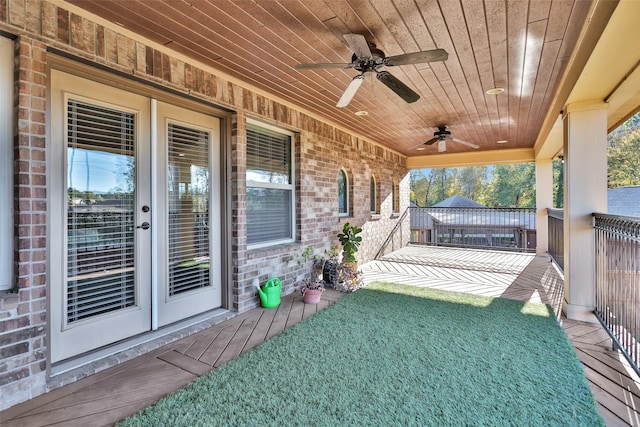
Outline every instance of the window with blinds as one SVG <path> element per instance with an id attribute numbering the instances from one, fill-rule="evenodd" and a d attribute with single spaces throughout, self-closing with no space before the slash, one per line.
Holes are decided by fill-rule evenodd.
<path id="1" fill-rule="evenodd" d="M 169 230 L 169 296 L 175 295 L 192 290 L 210 286 L 209 207 L 210 190 L 209 169 L 209 156 L 210 136 L 208 132 L 169 123 L 168 130 L 168 160 Z"/>
<path id="2" fill-rule="evenodd" d="M 247 236 L 248 244 L 264 244 L 291 241 L 294 236 L 293 208 L 294 204 L 294 192 L 292 174 L 291 136 L 258 126 L 247 124 L 247 165 L 246 169 L 247 193 Z"/>
<path id="3" fill-rule="evenodd" d="M 67 253 L 67 322 L 71 323 L 136 305 L 134 250 L 135 226 L 134 221 L 135 161 L 135 114 L 75 100 L 69 100 L 67 104 Z"/>

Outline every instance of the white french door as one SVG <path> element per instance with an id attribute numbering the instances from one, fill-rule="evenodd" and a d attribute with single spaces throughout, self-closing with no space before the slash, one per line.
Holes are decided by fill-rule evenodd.
<path id="1" fill-rule="evenodd" d="M 51 214 L 50 223 L 51 321 L 51 360 L 55 363 L 108 345 L 217 307 L 221 306 L 219 169 L 219 120 L 56 70 L 51 71 Z"/>
<path id="2" fill-rule="evenodd" d="M 157 326 L 161 326 L 221 306 L 221 264 L 220 247 L 221 241 L 220 218 L 220 136 L 219 120 L 212 117 L 158 101 L 156 130 L 158 145 L 158 164 L 165 166 L 158 169 L 157 177 L 158 189 L 158 217 L 163 223 L 157 228 L 158 282 Z"/>
<path id="3" fill-rule="evenodd" d="M 151 326 L 151 257 L 151 233 L 144 223 L 150 223 L 151 190 L 150 185 L 151 167 L 150 160 L 149 105 L 147 98 L 56 71 L 52 71 L 51 118 L 51 176 L 50 265 L 52 281 L 51 294 L 51 360 L 57 362 L 149 330 Z"/>

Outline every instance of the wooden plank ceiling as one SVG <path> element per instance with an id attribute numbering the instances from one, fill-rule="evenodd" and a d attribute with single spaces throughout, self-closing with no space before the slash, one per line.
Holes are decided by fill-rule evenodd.
<path id="1" fill-rule="evenodd" d="M 334 124 L 409 156 L 437 153 L 437 143 L 419 152 L 415 146 L 430 139 L 439 125 L 447 125 L 453 137 L 477 144 L 483 150 L 533 147 L 543 122 L 588 14 L 592 2 L 584 0 L 461 0 L 192 0 L 188 1 L 70 0 L 69 2 L 291 103 L 300 106 Z M 326 69 L 298 70 L 293 67 L 301 63 L 350 63 L 353 53 L 342 35 L 350 33 L 361 34 L 389 56 L 439 48 L 448 51 L 447 61 L 384 68 L 419 94 L 420 100 L 409 105 L 369 73 L 347 108 L 337 108 L 336 103 L 351 80 L 358 72 L 353 69 Z M 448 140 L 447 153 L 469 152 L 475 149 Z M 490 95 L 485 92 L 494 87 L 505 88 L 500 95 Z M 367 111 L 368 115 L 356 116 L 355 111 Z"/>

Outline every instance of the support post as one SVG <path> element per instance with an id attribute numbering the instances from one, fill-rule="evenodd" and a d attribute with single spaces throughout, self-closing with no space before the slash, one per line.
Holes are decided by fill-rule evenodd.
<path id="1" fill-rule="evenodd" d="M 569 319 L 596 322 L 592 313 L 595 307 L 596 289 L 595 262 L 595 235 L 592 225 L 592 213 L 597 212 L 607 212 L 607 104 L 598 101 L 576 103 L 567 105 L 563 119 L 564 125 L 565 178 L 564 195 L 564 237 L 565 313 Z"/>

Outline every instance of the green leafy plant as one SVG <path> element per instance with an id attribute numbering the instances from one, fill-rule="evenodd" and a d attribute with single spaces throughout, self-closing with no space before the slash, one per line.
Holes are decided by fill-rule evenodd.
<path id="1" fill-rule="evenodd" d="M 357 252 L 362 240 L 362 237 L 357 235 L 363 230 L 359 227 L 346 222 L 343 227 L 342 232 L 337 235 L 343 249 L 343 262 L 356 262 L 355 253 Z"/>

